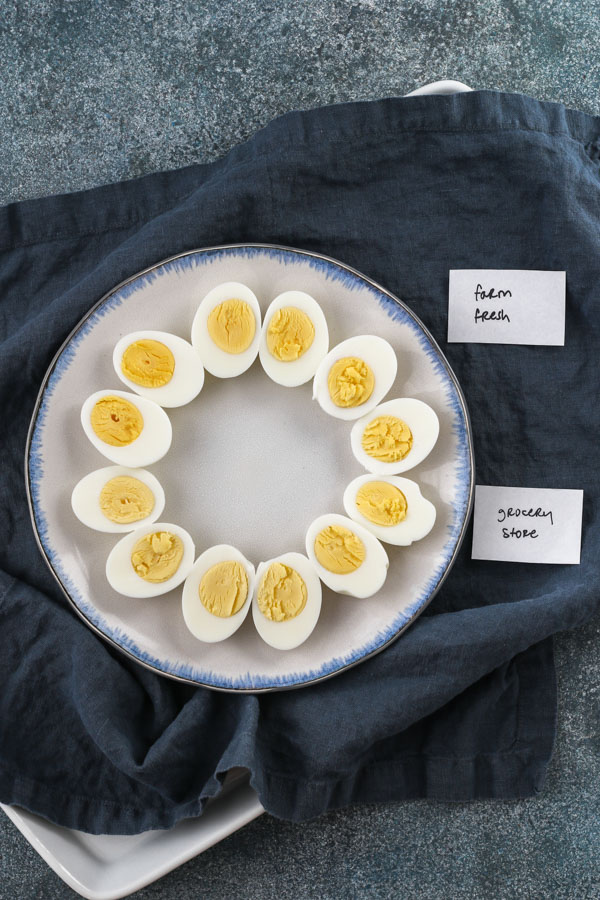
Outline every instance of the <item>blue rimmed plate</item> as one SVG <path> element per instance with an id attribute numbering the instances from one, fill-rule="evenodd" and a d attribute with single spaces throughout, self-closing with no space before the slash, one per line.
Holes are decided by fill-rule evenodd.
<path id="1" fill-rule="evenodd" d="M 296 687 L 330 677 L 376 653 L 398 637 L 427 605 L 452 567 L 471 510 L 474 472 L 470 426 L 462 392 L 440 349 L 415 315 L 398 299 L 350 267 L 315 253 L 256 244 L 210 248 L 179 255 L 132 277 L 102 298 L 76 327 L 55 358 L 45 378 L 31 424 L 26 457 L 26 474 L 34 530 L 44 557 L 71 603 L 90 627 L 145 666 L 174 678 L 221 690 L 256 691 Z M 339 596 L 325 588 L 321 618 L 309 640 L 292 652 L 275 651 L 260 640 L 249 617 L 234 637 L 214 646 L 200 643 L 186 630 L 181 612 L 181 589 L 151 600 L 135 600 L 113 593 L 106 580 L 103 567 L 116 536 L 90 531 L 73 516 L 70 506 L 71 487 L 85 474 L 107 463 L 84 436 L 79 420 L 81 404 L 93 391 L 121 387 L 112 367 L 112 347 L 122 335 L 143 328 L 170 331 L 189 340 L 192 321 L 200 299 L 217 283 L 233 280 L 244 282 L 256 293 L 264 313 L 271 299 L 285 290 L 300 289 L 317 298 L 329 323 L 331 345 L 355 334 L 378 334 L 393 344 L 399 363 L 397 379 L 388 396 L 414 396 L 432 405 L 441 420 L 440 438 L 432 454 L 409 474 L 438 509 L 437 523 L 428 537 L 408 548 L 386 547 L 391 563 L 386 584 L 376 596 L 365 601 Z M 242 377 L 220 380 L 208 375 L 203 391 L 191 404 L 168 411 L 174 430 L 170 453 L 151 468 L 166 490 L 164 520 L 177 523 L 192 533 L 198 553 L 216 543 L 231 543 L 255 564 L 289 550 L 303 551 L 306 527 L 318 514 L 343 511 L 342 498 L 346 485 L 362 472 L 350 451 L 350 424 L 327 416 L 311 398 L 311 384 L 288 390 L 269 381 L 258 361 Z"/>

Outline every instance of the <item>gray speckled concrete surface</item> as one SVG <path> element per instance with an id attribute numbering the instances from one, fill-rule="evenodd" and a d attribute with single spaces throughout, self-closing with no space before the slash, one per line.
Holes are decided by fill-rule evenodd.
<path id="1" fill-rule="evenodd" d="M 24 0 L 3 4 L 0 25 L 0 117 L 0 203 L 86 187 L 218 157 L 283 111 L 337 102 L 400 94 L 433 80 L 450 76 L 474 86 L 524 92 L 599 114 L 600 48 L 597 0 L 486 0 L 478 3 L 377 0 L 305 0 L 215 0 L 211 3 L 174 0 L 115 2 Z M 597 621 L 556 641 L 560 696 L 558 741 L 546 788 L 541 797 L 517 803 L 477 803 L 470 806 L 421 803 L 380 805 L 343 810 L 306 825 L 286 825 L 265 816 L 137 895 L 140 899 L 201 897 L 205 900 L 329 898 L 423 898 L 427 900 L 598 899 L 600 895 L 600 626 Z M 4 817 L 0 821 L 0 900 L 74 897 Z"/>
<path id="2" fill-rule="evenodd" d="M 561 100 L 592 113 L 597 111 L 600 70 L 597 0 L 486 0 L 480 3 L 425 0 L 399 3 L 394 0 L 217 0 L 195 3 L 190 0 L 137 0 L 128 2 L 24 0 L 3 3 L 0 25 L 0 57 L 2 61 L 0 158 L 1 162 L 0 202 L 79 188 L 216 158 L 285 110 L 399 94 L 432 80 L 450 76 L 477 87 L 526 92 L 543 99 Z"/>

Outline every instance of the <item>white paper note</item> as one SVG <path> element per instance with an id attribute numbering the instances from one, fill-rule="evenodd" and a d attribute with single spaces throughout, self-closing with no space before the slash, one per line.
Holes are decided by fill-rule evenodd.
<path id="1" fill-rule="evenodd" d="M 476 485 L 475 492 L 472 559 L 536 563 L 579 564 L 580 560 L 583 501 L 583 490 L 486 486 Z"/>
<path id="2" fill-rule="evenodd" d="M 565 345 L 565 315 L 566 273 L 562 271 L 508 270 L 484 269 L 449 270 L 448 342 L 464 342 L 539 345 Z"/>

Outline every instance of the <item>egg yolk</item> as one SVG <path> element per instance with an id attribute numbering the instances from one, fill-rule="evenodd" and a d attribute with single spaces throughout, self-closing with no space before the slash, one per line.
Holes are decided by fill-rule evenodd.
<path id="1" fill-rule="evenodd" d="M 318 533 L 315 539 L 314 550 L 318 562 L 326 569 L 335 574 L 348 574 L 358 569 L 362 564 L 366 555 L 365 546 L 358 536 L 344 526 L 336 525 L 330 525 Z"/>
<path id="2" fill-rule="evenodd" d="M 128 379 L 138 385 L 149 388 L 159 387 L 168 383 L 173 376 L 175 365 L 175 359 L 170 349 L 162 343 L 151 339 L 143 339 L 130 344 L 123 354 L 121 362 L 121 370 Z"/>
<path id="3" fill-rule="evenodd" d="M 272 356 L 281 361 L 286 362 L 297 360 L 309 349 L 313 342 L 315 334 L 314 326 L 308 315 L 303 311 L 295 307 L 284 307 L 277 310 L 270 320 L 267 330 L 267 347 Z"/>
<path id="4" fill-rule="evenodd" d="M 413 435 L 408 425 L 400 419 L 392 416 L 381 416 L 369 422 L 364 431 L 361 442 L 364 450 L 371 457 L 382 462 L 391 463 L 404 459 L 411 449 L 413 444 Z"/>
<path id="5" fill-rule="evenodd" d="M 346 408 L 360 406 L 368 400 L 373 392 L 375 381 L 373 372 L 369 366 L 364 360 L 354 357 L 346 357 L 336 361 L 329 371 L 328 380 L 328 389 L 332 401 L 336 406 Z"/>
<path id="6" fill-rule="evenodd" d="M 143 428 L 144 423 L 142 415 L 138 408 L 126 399 L 118 396 L 104 396 L 95 403 L 90 415 L 90 420 L 93 430 L 99 439 L 110 445 L 119 447 L 129 445 L 138 438 Z"/>
<path id="7" fill-rule="evenodd" d="M 211 614 L 223 618 L 227 618 L 234 615 L 243 607 L 248 595 L 248 577 L 242 565 L 237 561 L 223 561 L 212 566 L 203 576 L 199 585 L 199 596 L 203 605 Z"/>
<path id="8" fill-rule="evenodd" d="M 299 615 L 306 606 L 307 598 L 307 590 L 305 582 L 296 570 L 280 562 L 275 562 L 270 565 L 263 577 L 260 584 L 257 596 L 258 607 L 265 617 L 273 621 L 280 622 L 292 619 Z"/>
<path id="9" fill-rule="evenodd" d="M 377 481 L 371 481 L 362 485 L 356 495 L 356 506 L 359 512 L 367 519 L 374 524 L 386 527 L 392 527 L 405 519 L 407 514 L 407 503 L 405 495 L 398 487 L 387 482 Z"/>
<path id="10" fill-rule="evenodd" d="M 142 579 L 151 583 L 161 583 L 166 581 L 175 574 L 182 560 L 184 551 L 183 543 L 179 537 L 169 532 L 156 532 L 147 534 L 138 540 L 132 551 L 131 562 L 136 574 Z"/>
<path id="11" fill-rule="evenodd" d="M 104 516 L 111 521 L 120 524 L 129 524 L 145 518 L 151 514 L 155 504 L 155 500 L 152 490 L 144 483 L 138 479 L 130 476 L 119 476 L 111 479 L 102 487 L 99 498 L 100 507 Z"/>
<path id="12" fill-rule="evenodd" d="M 254 314 L 250 305 L 242 300 L 233 298 L 225 301 L 214 308 L 208 317 L 207 326 L 209 334 L 214 343 L 222 350 L 231 354 L 240 354 L 247 350 L 255 337 L 256 323 Z"/>

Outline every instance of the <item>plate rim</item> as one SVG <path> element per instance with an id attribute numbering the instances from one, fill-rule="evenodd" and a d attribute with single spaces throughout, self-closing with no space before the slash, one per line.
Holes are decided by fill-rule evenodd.
<path id="1" fill-rule="evenodd" d="M 334 677 L 372 658 L 390 646 L 407 630 L 429 605 L 450 573 L 464 540 L 474 504 L 475 462 L 471 420 L 462 388 L 442 349 L 427 327 L 408 305 L 376 281 L 355 268 L 335 258 L 318 252 L 277 244 L 258 242 L 239 242 L 196 248 L 169 256 L 125 278 L 99 298 L 78 321 L 63 341 L 50 362 L 40 385 L 30 420 L 25 447 L 24 469 L 26 493 L 32 529 L 38 548 L 52 575 L 71 606 L 84 623 L 112 647 L 152 672 L 179 682 L 224 693 L 243 694 L 260 694 L 278 691 L 302 689 Z M 112 296 L 132 282 L 173 261 L 196 254 L 248 248 L 283 252 L 321 260 L 336 266 L 365 282 L 388 298 L 408 315 L 429 340 L 454 387 L 465 420 L 465 433 L 470 472 L 467 501 L 457 540 L 443 571 L 427 599 L 388 640 L 360 658 L 349 662 L 332 671 L 298 683 L 255 687 L 232 687 L 212 684 L 163 670 L 140 658 L 101 630 L 78 606 L 52 564 L 40 537 L 34 512 L 30 465 L 31 448 L 39 411 L 50 378 L 64 350 L 92 315 Z"/>

